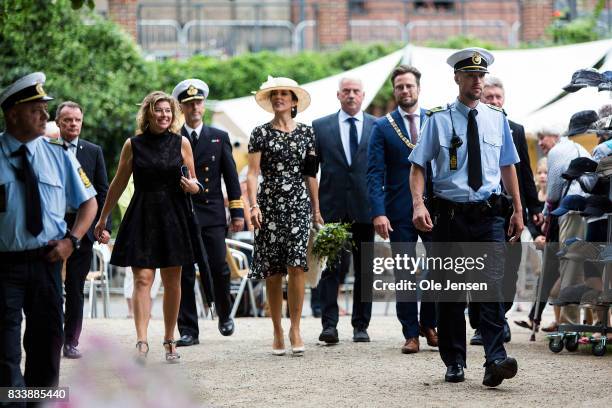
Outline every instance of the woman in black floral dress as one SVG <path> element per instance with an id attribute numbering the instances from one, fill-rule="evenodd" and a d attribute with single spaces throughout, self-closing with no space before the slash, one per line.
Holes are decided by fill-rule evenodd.
<path id="1" fill-rule="evenodd" d="M 283 295 L 282 290 L 283 275 L 288 275 L 288 301 L 291 323 L 289 337 L 293 355 L 303 355 L 304 345 L 300 332 L 300 324 L 304 294 L 304 272 L 307 268 L 306 253 L 311 221 L 322 224 L 318 201 L 317 166 L 314 133 L 311 127 L 294 121 L 296 114 L 306 109 L 310 102 L 310 96 L 291 79 L 269 77 L 256 94 L 256 101 L 264 109 L 275 114 L 272 121 L 255 128 L 252 132 L 249 144 L 249 169 L 247 179 L 249 201 L 254 204 L 251 208 L 251 220 L 256 230 L 254 255 L 250 277 L 254 279 L 265 279 L 269 306 L 274 328 L 273 355 L 285 355 L 283 328 L 281 324 Z M 257 179 L 261 170 L 263 180 L 257 191 Z"/>

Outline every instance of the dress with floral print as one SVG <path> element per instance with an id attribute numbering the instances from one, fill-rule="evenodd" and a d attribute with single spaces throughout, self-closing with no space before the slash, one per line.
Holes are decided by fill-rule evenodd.
<path id="1" fill-rule="evenodd" d="M 270 122 L 257 127 L 252 131 L 248 149 L 250 153 L 261 152 L 260 167 L 263 180 L 258 188 L 257 201 L 260 207 L 263 221 L 260 229 L 255 231 L 255 242 L 253 262 L 249 277 L 253 279 L 263 279 L 276 274 L 287 274 L 287 266 L 307 268 L 307 250 L 311 213 L 310 200 L 302 171 L 306 155 L 315 153 L 315 136 L 311 127 L 300 123 L 289 133 L 273 128 Z"/>

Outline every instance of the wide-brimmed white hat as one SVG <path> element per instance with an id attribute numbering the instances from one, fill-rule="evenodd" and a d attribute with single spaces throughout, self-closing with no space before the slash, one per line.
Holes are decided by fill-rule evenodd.
<path id="1" fill-rule="evenodd" d="M 284 89 L 293 91 L 298 98 L 297 111 L 298 113 L 304 111 L 310 104 L 311 99 L 309 94 L 306 90 L 299 86 L 297 82 L 289 78 L 268 76 L 268 80 L 261 85 L 259 91 L 256 92 L 255 97 L 256 101 L 260 107 L 269 112 L 274 113 L 274 112 L 270 98 L 270 91 Z"/>

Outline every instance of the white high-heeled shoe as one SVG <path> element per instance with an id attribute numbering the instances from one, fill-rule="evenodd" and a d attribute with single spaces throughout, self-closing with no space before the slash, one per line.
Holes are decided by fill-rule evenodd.
<path id="1" fill-rule="evenodd" d="M 289 336 L 289 340 L 291 344 L 291 349 L 293 356 L 303 356 L 303 355 L 305 351 L 305 347 L 303 343 L 301 346 L 294 347 L 293 344 L 292 345 L 290 334 Z"/>
<path id="2" fill-rule="evenodd" d="M 292 354 L 295 356 L 303 356 L 305 351 L 305 347 L 303 345 L 299 347 L 292 347 Z"/>
<path id="3" fill-rule="evenodd" d="M 273 347 L 272 352 L 272 354 L 276 356 L 282 356 L 286 354 L 286 350 L 284 349 L 274 349 Z"/>

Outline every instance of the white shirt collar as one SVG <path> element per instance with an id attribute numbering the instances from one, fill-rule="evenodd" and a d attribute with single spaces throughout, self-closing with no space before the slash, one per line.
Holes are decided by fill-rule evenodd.
<path id="1" fill-rule="evenodd" d="M 363 111 L 359 111 L 355 116 L 352 116 L 347 113 L 341 109 L 339 112 L 339 118 L 340 122 L 343 122 L 347 120 L 348 118 L 353 117 L 358 121 L 363 122 L 363 116 L 364 118 Z"/>
<path id="2" fill-rule="evenodd" d="M 77 136 L 76 138 L 71 141 L 70 142 L 60 137 L 69 147 L 73 147 L 72 146 L 76 148 L 78 145 L 79 137 Z"/>
<path id="3" fill-rule="evenodd" d="M 408 115 L 411 113 L 404 111 L 399 105 L 398 107 L 398 111 L 401 117 L 406 119 L 406 115 Z M 416 108 L 413 114 L 420 118 L 420 108 L 418 104 L 417 103 Z"/>
<path id="4" fill-rule="evenodd" d="M 198 127 L 194 129 L 190 127 L 187 123 L 184 124 L 185 128 L 186 129 L 188 134 L 191 135 L 192 132 L 195 131 L 197 135 L 197 138 L 199 138 L 201 131 L 203 127 L 203 123 L 202 121 Z"/>

